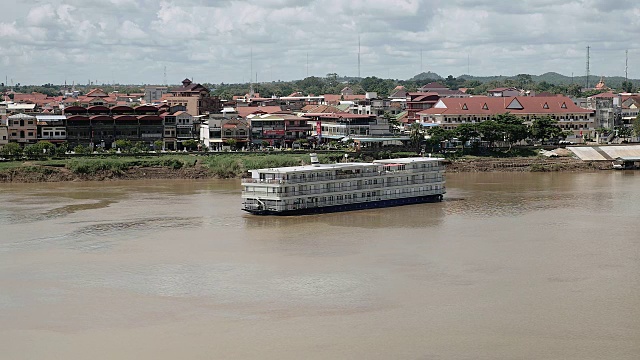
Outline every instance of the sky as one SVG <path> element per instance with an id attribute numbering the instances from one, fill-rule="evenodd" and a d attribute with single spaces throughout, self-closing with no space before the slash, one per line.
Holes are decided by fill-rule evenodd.
<path id="1" fill-rule="evenodd" d="M 540 74 L 552 71 L 567 75 L 583 76 L 586 70 L 586 47 L 590 46 L 590 73 L 595 76 L 625 76 L 625 50 L 628 50 L 628 78 L 640 78 L 640 0 L 627 0 L 501 1 L 459 0 L 244 0 L 0 0 L 0 77 L 9 84 L 80 83 L 163 84 L 176 84 L 188 77 L 199 83 L 225 83 L 286 81 L 336 73 L 340 76 L 359 76 L 358 55 L 360 59 L 360 76 L 407 79 L 423 71 L 431 71 L 443 76 L 469 74 L 479 76 L 493 75 Z"/>

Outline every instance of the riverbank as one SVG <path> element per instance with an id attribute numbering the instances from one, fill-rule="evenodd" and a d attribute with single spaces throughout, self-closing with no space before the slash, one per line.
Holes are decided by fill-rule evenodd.
<path id="1" fill-rule="evenodd" d="M 224 154 L 211 156 L 198 156 L 188 155 L 147 158 L 128 157 L 122 158 L 90 158 L 41 161 L 17 161 L 0 163 L 0 183 L 26 183 L 49 182 L 91 181 L 158 179 L 199 179 L 222 178 L 239 178 L 246 175 L 248 169 L 267 167 L 293 166 L 308 163 L 308 154 L 292 154 L 246 155 Z M 586 162 L 570 157 L 547 158 L 541 157 L 522 157 L 504 158 L 482 157 L 466 157 L 461 159 L 447 160 L 447 172 L 452 173 L 477 172 L 574 172 L 608 170 L 612 167 L 609 162 Z M 336 162 L 340 155 L 323 155 L 320 162 Z"/>

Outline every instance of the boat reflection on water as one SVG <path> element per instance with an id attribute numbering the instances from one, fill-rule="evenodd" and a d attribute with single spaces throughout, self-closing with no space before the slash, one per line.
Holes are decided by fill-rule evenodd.
<path id="1" fill-rule="evenodd" d="M 294 216 L 266 216 L 244 215 L 244 221 L 247 228 L 278 228 L 295 227 L 301 224 L 324 224 L 335 227 L 360 228 L 372 229 L 379 228 L 416 228 L 437 226 L 441 224 L 444 218 L 447 199 L 446 196 L 444 201 L 439 203 L 427 203 L 384 208 L 332 213 Z"/>

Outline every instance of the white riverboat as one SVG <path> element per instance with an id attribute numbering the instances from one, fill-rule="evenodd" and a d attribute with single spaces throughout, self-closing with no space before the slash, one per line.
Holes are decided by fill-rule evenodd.
<path id="1" fill-rule="evenodd" d="M 253 214 L 266 215 L 291 215 L 343 211 L 441 201 L 445 192 L 444 164 L 442 158 L 419 157 L 379 160 L 369 163 L 349 163 L 319 164 L 315 154 L 311 154 L 311 165 L 250 170 L 251 178 L 242 179 L 243 210 Z"/>

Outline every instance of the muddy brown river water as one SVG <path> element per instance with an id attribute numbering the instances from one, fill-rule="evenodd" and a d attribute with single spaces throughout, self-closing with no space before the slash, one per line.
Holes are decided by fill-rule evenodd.
<path id="1" fill-rule="evenodd" d="M 597 173 L 504 173 L 450 174 L 447 178 L 448 193 L 443 203 L 298 217 L 257 217 L 242 213 L 239 180 L 180 181 L 170 180 L 86 183 L 0 184 L 0 359 L 636 359 L 640 358 L 640 172 L 601 172 Z"/>

